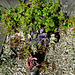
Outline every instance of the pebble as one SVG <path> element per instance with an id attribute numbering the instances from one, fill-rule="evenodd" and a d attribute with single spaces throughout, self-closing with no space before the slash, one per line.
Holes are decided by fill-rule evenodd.
<path id="1" fill-rule="evenodd" d="M 23 66 L 21 70 L 24 72 L 26 72 L 26 70 Z"/>
<path id="2" fill-rule="evenodd" d="M 17 68 L 17 71 L 20 71 L 21 69 L 22 68 Z"/>
<path id="3" fill-rule="evenodd" d="M 0 72 L 1 74 L 2 70 L 0 67 Z"/>

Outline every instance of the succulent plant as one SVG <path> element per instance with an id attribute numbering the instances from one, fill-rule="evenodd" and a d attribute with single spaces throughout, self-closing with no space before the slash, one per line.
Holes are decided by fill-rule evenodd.
<path id="1" fill-rule="evenodd" d="M 38 59 L 34 57 L 32 57 L 31 53 L 30 56 L 26 62 L 26 64 L 29 69 L 32 69 L 37 68 L 35 67 L 39 65 L 37 62 Z"/>
<path id="2" fill-rule="evenodd" d="M 21 59 L 25 59 L 29 57 L 29 55 L 32 51 L 30 44 L 28 47 L 27 44 L 24 48 L 20 49 L 18 55 L 19 53 L 19 58 Z"/>
<path id="3" fill-rule="evenodd" d="M 9 40 L 9 45 L 13 48 L 17 46 L 18 46 L 21 41 L 21 39 L 16 38 L 18 37 L 14 37 Z"/>
<path id="4" fill-rule="evenodd" d="M 24 39 L 28 42 L 31 42 L 31 44 L 34 44 L 30 41 L 34 40 L 38 43 L 39 43 L 44 46 L 47 46 L 50 40 L 46 37 L 48 36 L 47 33 L 44 32 L 44 28 L 42 27 L 43 28 L 39 28 L 39 30 L 33 31 L 34 30 L 30 31 L 29 30 L 29 34 L 28 32 L 25 36 L 26 39 Z"/>

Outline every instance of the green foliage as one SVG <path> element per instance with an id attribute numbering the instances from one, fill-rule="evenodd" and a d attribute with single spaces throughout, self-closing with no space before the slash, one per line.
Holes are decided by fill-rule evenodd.
<path id="1" fill-rule="evenodd" d="M 75 38 L 75 29 L 73 32 L 73 38 Z"/>
<path id="2" fill-rule="evenodd" d="M 73 27 L 71 28 L 75 27 L 75 18 L 74 16 L 73 18 L 69 19 L 68 22 L 70 25 L 67 26 L 69 27 Z M 73 30 L 73 38 L 75 38 L 75 28 Z"/>
<path id="3" fill-rule="evenodd" d="M 10 39 L 9 42 L 10 47 L 14 48 L 15 47 L 19 45 L 21 41 L 22 40 L 17 37 L 14 37 Z"/>
<path id="4" fill-rule="evenodd" d="M 23 47 L 20 51 L 19 49 L 19 54 L 18 52 L 19 55 L 20 60 L 21 59 L 25 59 L 29 57 L 30 52 L 32 52 L 31 47 L 29 44 L 27 47 L 26 45 L 24 49 Z"/>
<path id="5" fill-rule="evenodd" d="M 19 0 L 18 0 L 19 2 L 20 7 L 18 8 L 10 8 L 3 13 L 2 16 L 2 20 L 4 24 L 4 26 L 6 29 L 4 32 L 8 33 L 6 34 L 14 33 L 21 30 L 22 30 L 25 36 L 26 32 L 28 32 L 28 30 L 32 30 L 32 29 L 34 30 L 43 26 L 44 27 L 46 32 L 52 31 L 56 32 L 58 27 L 63 27 L 63 22 L 65 18 L 63 13 L 60 13 L 59 9 L 61 5 L 59 4 L 59 0 L 56 1 L 56 2 L 45 0 L 46 1 L 38 0 L 33 0 L 32 3 L 33 3 L 32 5 L 28 4 L 25 4 L 24 0 L 23 1 Z M 68 25 L 69 27 L 69 24 Z"/>
<path id="6" fill-rule="evenodd" d="M 73 61 L 75 61 L 74 57 L 72 60 Z"/>
<path id="7" fill-rule="evenodd" d="M 47 67 L 44 68 L 47 69 Z"/>
<path id="8" fill-rule="evenodd" d="M 68 45 L 65 46 L 68 47 Z"/>
<path id="9" fill-rule="evenodd" d="M 7 67 L 11 66 L 14 66 L 14 60 L 10 57 L 9 57 L 5 54 L 4 54 L 1 59 L 2 60 L 2 64 L 0 64 L 0 68 L 1 67 L 9 66 Z"/>
<path id="10" fill-rule="evenodd" d="M 6 54 L 4 54 L 1 59 L 0 62 L 0 68 L 2 68 L 3 73 L 6 75 L 7 75 L 8 68 L 6 67 L 13 67 L 14 65 L 14 58 L 13 60 L 10 56 L 9 58 Z"/>
<path id="11" fill-rule="evenodd" d="M 42 43 L 38 43 L 37 45 L 39 49 L 41 45 L 41 44 Z"/>
<path id="12" fill-rule="evenodd" d="M 4 44 L 3 42 L 2 46 L 6 45 Z"/>
<path id="13" fill-rule="evenodd" d="M 71 51 L 74 52 L 74 48 L 72 48 Z"/>

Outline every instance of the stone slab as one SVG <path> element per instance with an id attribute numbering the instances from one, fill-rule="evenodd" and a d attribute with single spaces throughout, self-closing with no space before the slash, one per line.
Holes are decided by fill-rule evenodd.
<path id="1" fill-rule="evenodd" d="M 4 42 L 6 35 L 7 34 L 3 33 L 4 28 L 1 26 L 3 25 L 0 21 L 0 55 L 2 51 L 2 45 Z"/>

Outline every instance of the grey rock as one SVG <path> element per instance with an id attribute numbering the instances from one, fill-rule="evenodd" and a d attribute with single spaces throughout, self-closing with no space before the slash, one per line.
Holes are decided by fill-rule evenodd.
<path id="1" fill-rule="evenodd" d="M 4 34 L 3 32 L 4 28 L 1 26 L 3 25 L 0 21 L 0 34 L 1 32 L 0 37 L 0 55 L 2 51 L 2 44 L 4 43 L 6 36 L 5 32 Z"/>

